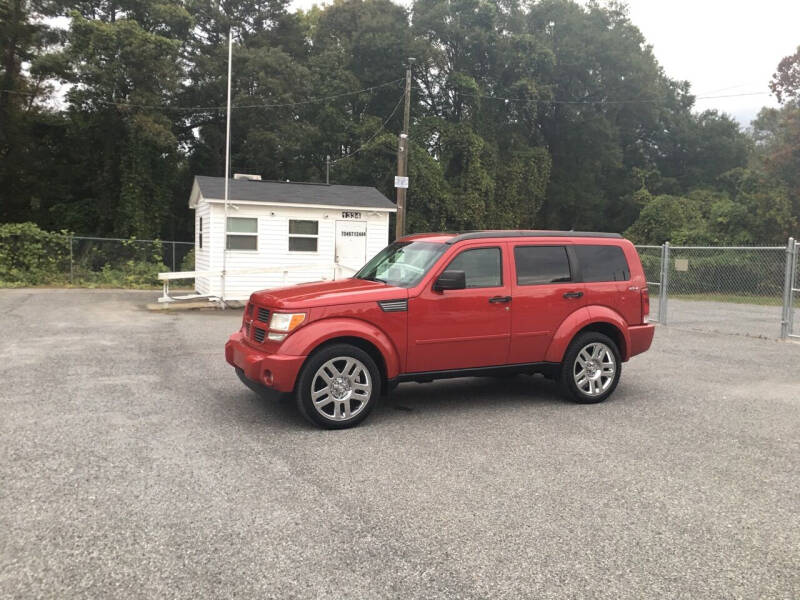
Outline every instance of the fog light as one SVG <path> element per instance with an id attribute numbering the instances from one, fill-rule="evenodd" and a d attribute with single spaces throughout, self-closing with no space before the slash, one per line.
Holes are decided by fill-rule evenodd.
<path id="1" fill-rule="evenodd" d="M 270 370 L 265 370 L 263 374 L 263 380 L 264 384 L 268 386 L 272 386 L 273 382 L 273 376 Z"/>
<path id="2" fill-rule="evenodd" d="M 270 332 L 268 335 L 268 339 L 272 341 L 275 341 L 279 342 L 284 340 L 287 336 L 287 334 L 277 333 Z"/>

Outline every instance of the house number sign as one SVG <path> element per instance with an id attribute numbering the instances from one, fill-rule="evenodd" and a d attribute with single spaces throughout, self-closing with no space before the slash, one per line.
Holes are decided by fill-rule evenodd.
<path id="1" fill-rule="evenodd" d="M 353 211 L 342 211 L 342 218 L 349 219 L 361 219 L 361 212 Z"/>

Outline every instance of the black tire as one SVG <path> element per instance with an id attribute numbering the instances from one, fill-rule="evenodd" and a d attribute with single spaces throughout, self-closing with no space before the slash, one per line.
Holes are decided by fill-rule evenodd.
<path id="1" fill-rule="evenodd" d="M 580 334 L 574 338 L 568 347 L 562 362 L 560 376 L 562 387 L 566 395 L 571 401 L 582 404 L 591 404 L 603 402 L 613 393 L 620 379 L 622 368 L 621 357 L 616 343 L 609 337 L 599 332 L 589 331 Z M 614 357 L 614 370 L 613 377 L 603 377 L 602 372 L 598 379 L 604 387 L 607 380 L 609 385 L 600 391 L 590 393 L 588 390 L 597 389 L 598 384 L 588 382 L 589 377 L 587 377 L 587 388 L 580 387 L 576 381 L 576 372 L 580 375 L 582 367 L 577 363 L 579 354 L 590 345 L 596 349 L 598 344 L 604 345 Z M 593 363 L 591 368 L 596 369 Z"/>
<path id="2" fill-rule="evenodd" d="M 324 347 L 313 353 L 302 368 L 296 388 L 296 401 L 298 408 L 305 418 L 319 427 L 329 429 L 342 429 L 356 426 L 366 418 L 377 402 L 381 393 L 381 378 L 379 370 L 371 356 L 360 348 L 347 344 L 335 344 Z M 353 378 L 346 378 L 340 372 L 339 377 L 348 380 L 341 383 L 350 390 L 350 396 L 346 390 L 340 401 L 333 388 L 334 384 L 325 384 L 319 372 L 323 366 L 333 361 L 332 365 L 335 369 L 344 370 L 347 358 L 361 364 L 361 368 L 356 363 Z M 319 399 L 323 402 L 330 400 L 318 409 L 312 399 L 312 386 L 317 386 L 313 392 L 323 392 L 326 386 L 330 391 Z M 369 392 L 363 391 L 369 385 Z M 353 414 L 349 418 L 345 414 Z M 330 370 L 325 373 L 330 376 Z"/>

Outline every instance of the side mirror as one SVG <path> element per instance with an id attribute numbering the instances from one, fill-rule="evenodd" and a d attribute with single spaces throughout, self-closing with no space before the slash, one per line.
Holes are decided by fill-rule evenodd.
<path id="1" fill-rule="evenodd" d="M 433 287 L 435 291 L 453 290 L 466 289 L 466 283 L 465 272 L 460 270 L 448 270 L 441 274 L 436 281 Z"/>

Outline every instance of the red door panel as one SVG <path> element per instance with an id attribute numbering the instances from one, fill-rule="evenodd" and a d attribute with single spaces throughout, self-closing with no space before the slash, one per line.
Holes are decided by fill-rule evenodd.
<path id="1" fill-rule="evenodd" d="M 510 244 L 513 259 L 512 272 L 512 332 L 509 355 L 509 363 L 542 362 L 555 333 L 563 321 L 572 313 L 586 304 L 584 285 L 570 281 L 572 277 L 566 244 Z"/>
<path id="2" fill-rule="evenodd" d="M 544 361 L 545 355 L 555 333 L 566 318 L 576 310 L 586 304 L 584 297 L 572 298 L 565 298 L 564 294 L 583 291 L 583 284 L 554 284 L 550 285 L 520 286 L 513 289 L 512 333 L 509 357 L 509 363 L 527 363 Z"/>
<path id="3" fill-rule="evenodd" d="M 486 246 L 475 246 L 464 249 L 459 255 L 474 250 L 493 248 L 500 252 L 500 273 L 497 282 L 485 277 L 470 276 L 470 272 L 466 269 L 467 283 L 479 286 L 460 290 L 434 291 L 431 284 L 416 297 L 409 299 L 407 372 L 434 371 L 498 365 L 507 363 L 511 322 L 511 302 L 499 302 L 495 300 L 511 296 L 503 243 Z M 434 275 L 433 282 L 445 268 Z M 455 262 L 449 261 L 448 268 Z"/>

